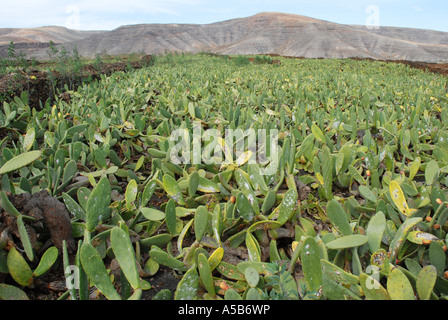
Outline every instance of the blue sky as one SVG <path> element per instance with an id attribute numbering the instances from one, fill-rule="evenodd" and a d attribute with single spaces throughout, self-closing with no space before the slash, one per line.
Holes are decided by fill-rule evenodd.
<path id="1" fill-rule="evenodd" d="M 65 26 L 73 29 L 92 30 L 110 30 L 121 25 L 144 23 L 186 23 L 205 24 L 230 19 L 249 16 L 260 12 L 271 11 L 298 14 L 344 24 L 361 24 L 372 23 L 372 13 L 376 21 L 381 26 L 411 27 L 438 30 L 448 32 L 448 0 L 320 0 L 266 0 L 262 1 L 248 0 L 157 0 L 86 0 L 76 1 L 54 0 L 0 0 L 0 28 L 11 27 L 35 27 L 47 25 L 56 25 Z M 367 11 L 368 8 L 374 8 L 374 11 Z"/>

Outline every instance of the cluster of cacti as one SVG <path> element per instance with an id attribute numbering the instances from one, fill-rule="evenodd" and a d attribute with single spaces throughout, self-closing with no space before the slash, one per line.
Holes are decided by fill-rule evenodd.
<path id="1" fill-rule="evenodd" d="M 26 94 L 10 103 L 4 102 L 0 118 L 2 132 L 0 164 L 2 217 L 13 217 L 10 229 L 1 230 L 0 249 L 0 299 L 25 299 L 34 279 L 64 267 L 67 286 L 59 299 L 144 299 L 152 278 L 163 268 L 170 270 L 179 281 L 175 290 L 162 289 L 153 299 L 337 299 L 443 299 L 447 297 L 446 260 L 448 205 L 448 100 L 445 77 L 411 69 L 403 65 L 351 60 L 302 60 L 282 59 L 281 65 L 239 64 L 231 60 L 204 55 L 158 57 L 155 66 L 127 73 L 119 72 L 71 92 L 69 102 L 58 98 L 53 106 L 44 102 L 40 111 L 28 104 Z M 34 194 L 42 190 L 65 205 L 70 215 L 74 249 L 65 239 L 61 248 L 51 246 L 45 250 L 45 231 L 33 240 L 28 233 L 33 217 L 18 211 L 9 199 L 9 195 Z M 276 132 L 252 150 L 250 132 Z M 279 161 L 251 161 L 268 152 L 273 145 Z M 224 139 L 226 130 L 240 130 L 234 141 Z M 173 161 L 173 149 L 176 159 L 201 159 L 200 163 Z M 6 234 L 16 228 L 19 240 Z M 174 149 L 182 138 L 186 149 Z M 240 153 L 234 152 L 239 142 L 243 147 Z"/>

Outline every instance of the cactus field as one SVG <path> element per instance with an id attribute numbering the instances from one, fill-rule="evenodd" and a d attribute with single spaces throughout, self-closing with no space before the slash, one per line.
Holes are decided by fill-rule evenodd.
<path id="1" fill-rule="evenodd" d="M 61 91 L 52 99 L 33 104 L 26 92 L 0 103 L 0 300 L 56 299 L 63 300 L 438 300 L 448 298 L 447 246 L 448 242 L 448 76 L 418 69 L 405 64 L 353 59 L 298 59 L 264 56 L 225 56 L 204 54 L 167 54 L 154 57 L 151 65 L 135 70 L 114 72 L 70 90 Z"/>

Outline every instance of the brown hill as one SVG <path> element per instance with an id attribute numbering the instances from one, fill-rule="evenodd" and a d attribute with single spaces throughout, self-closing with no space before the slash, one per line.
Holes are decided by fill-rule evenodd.
<path id="1" fill-rule="evenodd" d="M 64 27 L 52 26 L 45 26 L 47 27 L 31 28 L 6 28 L 0 29 L 0 56 L 7 56 L 7 50 L 11 41 L 14 41 L 15 50 L 18 52 L 23 51 L 27 56 L 31 56 L 36 50 L 49 47 L 50 40 L 57 44 L 62 44 L 83 39 L 89 36 L 101 33 L 101 31 L 80 31 L 68 29 Z"/>
<path id="2" fill-rule="evenodd" d="M 226 54 L 275 54 L 287 56 L 314 58 L 349 58 L 353 57 L 386 60 L 402 60 L 432 62 L 448 61 L 448 32 L 403 28 L 382 27 L 378 30 L 370 30 L 365 27 L 339 24 L 298 15 L 268 12 L 245 18 L 234 19 L 205 25 L 193 24 L 146 24 L 122 26 L 111 31 L 95 33 L 80 39 L 63 43 L 69 51 L 75 44 L 82 56 L 93 56 L 97 53 L 120 54 L 135 52 L 143 52 L 149 54 L 155 54 L 167 52 L 196 52 L 205 51 Z M 36 50 L 32 53 L 39 59 L 45 58 L 45 50 Z"/>

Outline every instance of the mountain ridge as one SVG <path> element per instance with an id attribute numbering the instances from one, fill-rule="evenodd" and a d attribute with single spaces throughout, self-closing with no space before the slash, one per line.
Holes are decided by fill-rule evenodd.
<path id="1" fill-rule="evenodd" d="M 339 24 L 296 14 L 272 12 L 263 12 L 252 16 L 227 20 L 205 24 L 147 24 L 125 25 L 109 31 L 81 31 L 75 34 L 67 32 L 65 41 L 61 35 L 58 43 L 66 47 L 68 52 L 76 46 L 82 56 L 92 57 L 96 54 L 126 54 L 138 52 L 149 54 L 161 54 L 167 52 L 182 52 L 195 53 L 203 51 L 220 54 L 274 54 L 285 56 L 312 58 L 369 58 L 379 60 L 400 60 L 430 62 L 434 63 L 448 61 L 448 32 L 423 29 L 392 27 L 381 27 L 377 29 L 369 29 L 365 26 Z M 46 48 L 34 48 L 25 52 L 26 56 L 46 59 Z M 0 28 L 0 55 L 2 40 L 5 36 Z M 36 46 L 37 42 L 29 42 Z"/>

